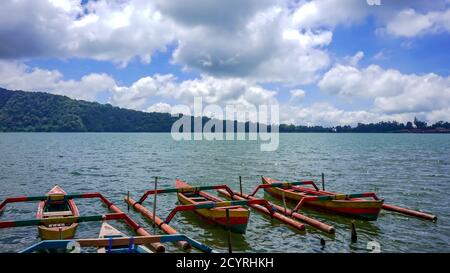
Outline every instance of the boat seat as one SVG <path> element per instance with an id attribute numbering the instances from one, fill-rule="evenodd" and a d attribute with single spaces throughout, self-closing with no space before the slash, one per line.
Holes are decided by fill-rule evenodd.
<path id="1" fill-rule="evenodd" d="M 222 210 L 229 209 L 234 209 L 241 208 L 241 206 L 236 205 L 234 206 L 230 206 L 218 207 L 215 209 L 224 209 Z"/>
<path id="2" fill-rule="evenodd" d="M 54 212 L 45 212 L 43 213 L 43 217 L 48 217 L 46 218 L 53 217 L 60 217 L 71 216 L 73 215 L 72 211 L 56 211 Z"/>
<path id="3" fill-rule="evenodd" d="M 208 200 L 206 198 L 202 197 L 190 197 L 191 200 L 195 200 L 195 201 L 200 200 L 204 201 L 202 200 Z"/>
<path id="4" fill-rule="evenodd" d="M 195 203 L 199 204 L 212 203 L 213 203 L 213 201 L 207 200 L 205 199 L 204 201 L 199 201 Z"/>

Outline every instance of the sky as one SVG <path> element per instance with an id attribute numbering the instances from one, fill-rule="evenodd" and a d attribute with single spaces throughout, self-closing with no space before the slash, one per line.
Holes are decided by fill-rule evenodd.
<path id="1" fill-rule="evenodd" d="M 0 4 L 0 87 L 13 90 L 40 91 L 137 110 L 152 112 L 169 112 L 177 105 L 193 106 L 194 97 L 202 97 L 204 105 L 234 105 L 242 107 L 279 104 L 280 121 L 284 123 L 332 126 L 395 120 L 401 122 L 410 121 L 417 117 L 430 123 L 450 120 L 450 79 L 449 75 L 450 51 L 450 0 L 423 1 L 419 0 L 210 0 L 112 0 L 108 1 L 46 0 L 2 0 Z"/>

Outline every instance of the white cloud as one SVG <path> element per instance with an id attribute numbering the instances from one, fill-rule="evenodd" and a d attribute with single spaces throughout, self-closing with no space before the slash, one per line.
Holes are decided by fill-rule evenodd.
<path id="1" fill-rule="evenodd" d="M 417 12 L 414 9 L 410 8 L 401 11 L 387 24 L 386 28 L 389 33 L 396 36 L 411 37 L 417 36 L 425 34 L 430 33 L 441 31 L 450 31 L 450 9 L 440 12 L 430 12 L 422 14 Z"/>
<path id="2" fill-rule="evenodd" d="M 290 91 L 291 96 L 290 98 L 290 102 L 294 102 L 301 101 L 305 96 L 305 91 L 301 89 L 295 89 Z"/>
<path id="3" fill-rule="evenodd" d="M 64 80 L 62 74 L 56 70 L 48 70 L 37 68 L 31 68 L 21 63 L 0 61 L 0 86 L 9 89 L 17 90 L 50 92 L 50 93 L 62 95 L 66 95 L 72 98 L 93 101 L 95 100 L 98 93 L 111 90 L 115 86 L 115 82 L 113 78 L 106 74 L 102 73 L 101 74 L 93 73 L 83 76 L 79 81 L 71 80 Z"/>
<path id="4" fill-rule="evenodd" d="M 301 30 L 290 27 L 290 16 L 283 2 L 265 0 L 237 1 L 180 1 L 182 2 L 133 0 L 125 1 L 90 1 L 84 5 L 77 1 L 24 1 L 5 2 L 0 11 L 0 58 L 28 58 L 32 57 L 87 58 L 112 61 L 125 66 L 131 59 L 138 57 L 144 62 L 150 62 L 155 51 L 165 50 L 168 44 L 177 44 L 172 60 L 188 68 L 192 68 L 217 77 L 239 77 L 255 79 L 261 81 L 275 81 L 293 83 L 311 83 L 317 76 L 317 72 L 330 64 L 328 54 L 319 48 L 331 42 L 332 32 Z"/>
<path id="5" fill-rule="evenodd" d="M 147 108 L 146 112 L 154 112 L 167 113 L 171 113 L 172 107 L 171 105 L 166 103 L 165 103 L 160 102 L 156 103 Z"/>
<path id="6" fill-rule="evenodd" d="M 450 116 L 450 107 L 446 108 L 445 108 L 434 110 L 425 114 L 426 116 L 426 120 L 431 123 L 432 123 L 440 121 L 448 121 Z"/>
<path id="7" fill-rule="evenodd" d="M 272 104 L 276 103 L 276 92 L 265 89 L 258 85 L 242 79 L 220 79 L 208 76 L 203 76 L 198 79 L 186 80 L 182 82 L 178 83 L 173 75 L 157 75 L 145 77 L 140 79 L 128 87 L 124 86 L 118 86 L 113 89 L 111 99 L 112 104 L 139 110 L 145 109 L 151 99 L 172 99 L 191 107 L 196 97 L 202 97 L 204 105 L 208 105 L 215 104 L 223 107 L 227 105 L 237 105 L 246 107 L 251 105 Z M 155 104 L 146 109 L 162 109 L 161 107 L 167 108 L 165 104 Z"/>
<path id="8" fill-rule="evenodd" d="M 203 107 L 217 105 L 226 115 L 226 106 L 232 106 L 245 111 L 251 111 L 257 108 L 261 105 L 271 105 L 278 104 L 275 91 L 268 90 L 258 85 L 244 79 L 230 78 L 224 79 L 205 76 L 195 79 L 178 82 L 174 76 L 170 75 L 157 75 L 145 77 L 140 79 L 128 87 L 124 86 L 118 86 L 113 89 L 110 103 L 114 105 L 139 110 L 145 110 L 149 112 L 166 112 L 179 111 L 179 105 L 183 105 L 187 109 L 193 110 L 194 102 L 195 98 L 201 98 Z M 171 100 L 176 101 L 178 105 L 172 106 L 166 103 L 158 102 L 148 106 L 151 102 L 157 100 Z M 257 120 L 256 113 L 252 113 L 247 117 L 237 118 L 242 121 L 249 119 L 253 121 Z M 209 112 L 205 110 L 204 114 L 210 117 L 214 116 L 218 118 L 215 113 Z"/>
<path id="9" fill-rule="evenodd" d="M 325 48 L 332 42 L 333 28 L 340 24 L 348 25 L 360 22 L 368 16 L 375 15 L 382 26 L 389 22 L 388 29 L 401 35 L 412 35 L 425 29 L 448 28 L 449 13 L 434 11 L 432 6 L 419 1 L 389 1 L 376 8 L 360 0 L 341 1 L 337 0 L 321 0 L 292 2 L 286 1 L 255 0 L 243 1 L 202 0 L 170 1 L 157 0 L 151 1 L 142 0 L 90 1 L 84 5 L 75 0 L 54 1 L 46 0 L 38 1 L 24 0 L 3 2 L 0 12 L 0 59 L 30 58 L 35 57 L 84 58 L 112 61 L 124 66 L 136 56 L 147 64 L 155 52 L 166 49 L 167 45 L 174 45 L 173 62 L 180 64 L 187 69 L 193 69 L 215 77 L 238 77 L 259 82 L 277 82 L 286 85 L 313 83 L 330 64 L 329 54 Z M 405 31 L 404 16 L 416 18 L 409 29 Z M 434 5 L 441 9 L 445 2 L 437 1 Z M 395 15 L 409 5 L 411 10 Z M 422 23 L 428 20 L 433 24 Z M 429 18 L 424 21 L 421 16 Z"/>
<path id="10" fill-rule="evenodd" d="M 349 64 L 352 66 L 357 66 L 359 62 L 364 56 L 364 52 L 360 51 L 358 51 L 355 55 L 350 58 L 349 59 Z"/>
<path id="11" fill-rule="evenodd" d="M 291 106 L 285 107 L 283 112 L 281 112 L 281 122 L 286 124 L 317 125 L 327 126 L 346 125 L 350 125 L 354 126 L 360 123 L 374 123 L 382 121 L 392 121 L 405 122 L 413 120 L 417 113 L 383 114 L 372 110 L 345 110 L 337 108 L 329 103 L 316 103 L 306 107 L 296 106 Z"/>
<path id="12" fill-rule="evenodd" d="M 170 20 L 166 20 L 148 1 L 139 0 L 127 1 L 89 1 L 87 5 L 82 6 L 79 1 L 45 1 L 24 0 L 22 1 L 6 1 L 0 10 L 0 38 L 2 42 L 0 46 L 0 58 L 58 57 L 82 57 L 100 60 L 109 60 L 123 64 L 137 56 L 144 62 L 149 62 L 153 53 L 158 50 L 164 50 L 166 45 L 174 41 L 174 27 Z"/>
<path id="13" fill-rule="evenodd" d="M 390 113 L 429 111 L 450 107 L 450 77 L 445 78 L 435 74 L 431 73 L 423 75 L 407 74 L 402 74 L 399 70 L 389 69 L 385 70 L 376 65 L 371 65 L 365 68 L 361 69 L 352 66 L 348 66 L 337 64 L 331 70 L 327 72 L 318 84 L 321 89 L 329 93 L 347 97 L 354 97 L 373 98 L 375 107 L 378 111 Z"/>
<path id="14" fill-rule="evenodd" d="M 230 0 L 226 1 L 220 0 L 189 0 L 177 1 L 155 0 L 156 6 L 161 12 L 174 19 L 182 25 L 193 26 L 210 26 L 220 28 L 225 28 L 233 30 L 246 23 L 249 17 L 261 10 L 263 10 L 277 3 L 277 1 L 269 0 L 248 0 L 244 1 L 240 0 Z"/>
<path id="15" fill-rule="evenodd" d="M 191 102 L 194 97 L 202 96 L 205 103 L 208 104 L 218 104 L 223 106 L 227 104 L 251 104 L 255 105 L 275 103 L 276 101 L 275 97 L 276 92 L 265 89 L 260 86 L 242 79 L 233 78 L 223 79 L 219 79 L 208 76 L 204 76 L 200 79 L 188 80 L 181 83 L 177 88 L 176 98 L 186 102 Z"/>
<path id="16" fill-rule="evenodd" d="M 327 28 L 332 29 L 339 25 L 347 26 L 363 22 L 368 16 L 373 16 L 380 27 L 378 31 L 386 29 L 388 33 L 398 36 L 411 37 L 424 34 L 450 30 L 450 11 L 448 8 L 448 0 L 425 1 L 417 0 L 408 0 L 382 1 L 381 5 L 377 6 L 372 6 L 363 0 L 349 0 L 345 1 L 337 0 L 316 0 L 312 1 L 299 1 L 292 15 L 294 26 L 301 28 Z"/>
<path id="17" fill-rule="evenodd" d="M 284 39 L 286 31 L 296 35 L 303 35 L 311 30 L 316 39 L 323 38 L 324 28 L 332 29 L 339 24 L 347 25 L 359 22 L 371 15 L 376 15 L 381 24 L 388 24 L 388 30 L 401 35 L 414 35 L 426 28 L 449 28 L 449 11 L 436 11 L 445 7 L 447 1 L 441 0 L 428 4 L 423 1 L 389 1 L 376 8 L 361 0 L 320 0 L 291 2 L 287 1 L 253 0 L 244 1 L 200 0 L 172 1 L 158 0 L 150 1 L 142 0 L 90 1 L 84 5 L 78 0 L 23 0 L 19 1 L 4 1 L 0 14 L 0 58 L 36 57 L 84 57 L 125 63 L 136 56 L 145 62 L 149 62 L 153 53 L 158 50 L 164 50 L 167 44 L 180 43 L 178 55 L 174 59 L 190 67 L 199 69 L 203 67 L 186 57 L 196 45 L 204 62 L 211 58 L 212 70 L 218 62 L 222 62 L 225 75 L 231 68 L 225 65 L 233 62 L 241 65 L 266 64 L 287 50 L 294 46 Z M 308 47 L 302 46 L 302 51 L 292 53 L 293 59 L 303 60 L 299 57 L 309 56 L 308 49 L 318 45 L 308 42 Z M 228 48 L 213 50 L 214 46 L 220 44 Z M 329 37 L 319 45 L 329 44 Z M 246 44 L 248 51 L 240 46 Z"/>
<path id="18" fill-rule="evenodd" d="M 88 2 L 89 16 L 82 17 L 82 20 L 88 21 L 80 25 L 75 25 L 75 22 L 69 26 L 69 32 L 74 33 L 72 43 L 67 46 L 69 50 L 82 57 L 90 57 L 101 60 L 112 60 L 118 62 L 126 62 L 136 56 L 140 57 L 142 61 L 146 63 L 150 62 L 152 54 L 158 50 L 165 50 L 166 45 L 175 41 L 175 26 L 171 21 L 162 16 L 160 12 L 154 8 L 151 2 L 140 0 L 135 0 L 131 1 L 104 1 Z M 97 19 L 90 19 L 89 15 Z"/>
<path id="19" fill-rule="evenodd" d="M 293 14 L 293 23 L 298 27 L 307 28 L 328 27 L 332 28 L 339 24 L 348 25 L 362 20 L 367 15 L 369 11 L 367 3 L 365 1 L 355 0 L 349 0 L 345 1 L 337 0 L 318 0 L 314 1 L 301 1 L 297 8 Z"/>
<path id="20" fill-rule="evenodd" d="M 194 28 L 181 28 L 179 39 L 179 44 L 173 55 L 173 61 L 182 64 L 188 69 L 194 69 L 216 77 L 237 77 L 246 78 L 262 82 L 303 83 L 309 83 L 315 80 L 318 72 L 328 66 L 330 61 L 327 53 L 320 48 L 331 43 L 332 33 L 328 31 L 316 31 L 306 30 L 302 31 L 289 27 L 290 16 L 279 6 L 274 6 L 258 11 L 242 21 L 239 28 L 234 28 L 231 32 L 228 24 L 222 27 L 205 25 L 198 26 Z"/>
<path id="21" fill-rule="evenodd" d="M 126 86 L 115 86 L 112 90 L 112 95 L 110 99 L 111 104 L 127 108 L 138 110 L 143 110 L 146 106 L 149 99 L 156 96 L 160 96 L 169 95 L 175 86 L 175 79 L 173 75 L 169 74 L 163 75 L 157 74 L 153 76 L 154 77 L 149 76 L 141 78 L 128 87 Z"/>
<path id="22" fill-rule="evenodd" d="M 388 58 L 387 54 L 385 50 L 382 50 L 378 52 L 372 57 L 372 59 L 377 61 L 386 60 Z"/>

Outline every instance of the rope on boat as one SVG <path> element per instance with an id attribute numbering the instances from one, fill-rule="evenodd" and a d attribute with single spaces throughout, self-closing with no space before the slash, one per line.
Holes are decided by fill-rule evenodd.
<path id="1" fill-rule="evenodd" d="M 109 239 L 108 245 L 107 252 L 110 253 L 112 249 L 112 246 L 113 240 L 111 236 Z"/>
<path id="2" fill-rule="evenodd" d="M 130 237 L 129 248 L 129 253 L 133 253 L 134 245 L 134 237 L 132 236 Z"/>

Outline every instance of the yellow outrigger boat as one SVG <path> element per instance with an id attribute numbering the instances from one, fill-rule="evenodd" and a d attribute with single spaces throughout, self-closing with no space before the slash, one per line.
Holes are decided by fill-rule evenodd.
<path id="1" fill-rule="evenodd" d="M 229 229 L 234 232 L 243 234 L 246 230 L 250 214 L 250 210 L 240 205 L 234 205 L 236 206 L 220 207 L 208 209 L 196 209 L 194 212 L 208 221 Z M 177 193 L 178 199 L 182 205 L 191 205 L 193 208 L 197 205 L 213 202 L 223 202 L 223 200 L 219 198 L 202 191 L 197 192 L 181 193 Z M 178 179 L 176 181 L 176 188 L 181 188 L 190 187 L 190 185 Z M 229 216 L 225 215 L 229 209 Z"/>
<path id="2" fill-rule="evenodd" d="M 56 184 L 47 194 L 47 200 L 41 201 L 39 203 L 36 218 L 39 219 L 55 218 L 68 217 L 78 217 L 79 213 L 74 201 L 66 198 L 66 192 Z M 53 240 L 72 239 L 75 235 L 78 223 L 60 223 L 40 225 L 38 226 L 39 236 L 44 240 Z"/>

